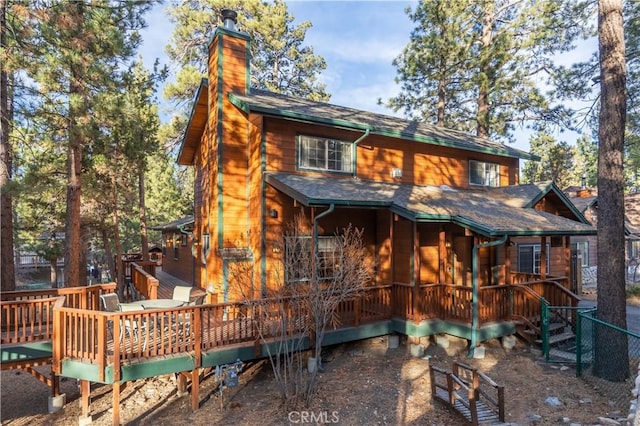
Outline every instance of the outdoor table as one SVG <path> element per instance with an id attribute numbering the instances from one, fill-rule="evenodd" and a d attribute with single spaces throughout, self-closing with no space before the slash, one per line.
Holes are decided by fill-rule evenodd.
<path id="1" fill-rule="evenodd" d="M 183 301 L 172 299 L 147 299 L 149 300 L 144 300 L 137 302 L 141 305 L 143 309 L 163 309 L 174 308 L 179 307 L 184 305 Z"/>

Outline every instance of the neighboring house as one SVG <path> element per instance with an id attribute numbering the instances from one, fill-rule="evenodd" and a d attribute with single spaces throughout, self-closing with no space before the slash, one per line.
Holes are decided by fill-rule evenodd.
<path id="1" fill-rule="evenodd" d="M 350 224 L 364 229 L 364 240 L 374 272 L 372 284 L 383 285 L 395 283 L 410 286 L 432 283 L 445 283 L 471 287 L 510 284 L 519 270 L 540 275 L 570 276 L 570 237 L 595 234 L 595 230 L 554 184 L 518 185 L 519 159 L 534 159 L 532 155 L 503 144 L 435 126 L 250 88 L 249 36 L 236 31 L 230 21 L 217 28 L 209 48 L 209 78 L 199 88 L 178 158 L 179 164 L 195 167 L 194 225 L 195 285 L 220 293 L 222 300 L 235 300 L 247 295 L 264 296 L 267 289 L 277 285 L 284 254 L 282 236 L 286 227 L 300 211 L 310 220 L 309 238 L 314 238 L 320 254 L 333 243 L 332 236 Z M 239 290 L 233 270 L 244 270 L 243 279 L 251 279 L 249 292 Z"/>
<path id="2" fill-rule="evenodd" d="M 635 193 L 631 194 L 625 194 L 625 217 L 626 239 L 626 257 L 628 261 L 635 260 L 637 265 L 640 261 L 640 193 Z"/>
<path id="3" fill-rule="evenodd" d="M 625 218 L 625 260 L 627 262 L 640 258 L 640 194 L 636 193 L 624 194 Z M 568 187 L 564 191 L 575 206 L 583 215 L 587 221 L 595 227 L 597 227 L 598 214 L 598 203 L 597 192 L 593 189 L 582 187 Z M 575 236 L 571 238 L 572 249 L 577 250 L 579 256 L 583 267 L 593 268 L 597 267 L 597 235 L 590 236 Z"/>
<path id="4" fill-rule="evenodd" d="M 164 224 L 151 227 L 150 229 L 157 230 L 162 232 L 162 270 L 165 272 L 186 282 L 195 282 L 194 277 L 195 265 L 193 238 L 193 228 L 194 220 L 193 216 L 189 216 Z"/>

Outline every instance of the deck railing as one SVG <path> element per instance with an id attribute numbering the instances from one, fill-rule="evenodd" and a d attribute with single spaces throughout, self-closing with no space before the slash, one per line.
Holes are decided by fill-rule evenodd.
<path id="1" fill-rule="evenodd" d="M 55 310 L 55 327 L 54 368 L 59 372 L 61 359 L 78 359 L 96 364 L 101 367 L 112 364 L 116 372 L 120 365 L 133 359 L 189 353 L 199 360 L 201 352 L 236 343 L 253 342 L 281 335 L 283 325 L 288 335 L 294 335 L 306 329 L 304 321 L 309 315 L 301 311 L 303 304 L 270 299 L 204 305 L 188 306 L 176 308 L 119 312 L 104 312 L 63 307 Z M 342 321 L 340 327 L 360 324 L 390 318 L 390 286 L 367 288 L 363 295 L 340 304 L 337 312 Z"/>
<path id="2" fill-rule="evenodd" d="M 57 288 L 17 291 L 7 291 L 0 293 L 0 301 L 30 300 L 55 297 L 60 296 L 65 296 L 65 306 L 75 308 L 96 310 L 100 310 L 100 295 L 115 292 L 116 287 L 116 283 L 108 283 L 104 284 L 98 284 L 90 286 Z"/>
<path id="3" fill-rule="evenodd" d="M 146 299 L 157 299 L 158 295 L 159 280 L 152 274 L 152 268 L 155 268 L 155 262 L 137 262 L 131 264 L 131 277 L 132 283 L 136 291 Z"/>
<path id="4" fill-rule="evenodd" d="M 14 344 L 37 341 L 44 341 L 52 339 L 53 331 L 53 310 L 63 306 L 66 299 L 62 296 L 47 297 L 19 300 L 8 300 L 0 302 L 0 327 L 1 333 L 0 344 Z"/>

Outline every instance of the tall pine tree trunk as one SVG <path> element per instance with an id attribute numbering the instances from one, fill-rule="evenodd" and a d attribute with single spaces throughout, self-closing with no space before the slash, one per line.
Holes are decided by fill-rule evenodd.
<path id="1" fill-rule="evenodd" d="M 599 120 L 598 183 L 598 207 L 597 290 L 598 319 L 626 329 L 626 308 L 624 256 L 624 191 L 623 155 L 626 114 L 626 74 L 624 37 L 622 11 L 622 0 L 599 0 L 599 12 L 598 21 L 601 80 L 601 100 Z M 621 333 L 607 333 L 599 327 L 596 331 L 594 374 L 611 381 L 621 381 L 629 377 L 629 369 L 627 337 Z"/>
<path id="2" fill-rule="evenodd" d="M 81 232 L 81 192 L 82 158 L 84 142 L 84 130 L 81 124 L 86 118 L 86 90 L 82 60 L 78 60 L 77 62 L 70 64 L 70 78 L 68 130 L 67 179 L 65 233 L 65 254 L 64 259 L 65 275 L 65 286 L 77 286 L 82 285 L 80 272 L 83 248 Z M 73 10 L 69 11 L 76 24 L 76 37 L 82 38 L 84 25 L 84 2 L 77 2 L 70 5 Z"/>
<path id="3" fill-rule="evenodd" d="M 12 152 L 9 138 L 12 115 L 12 111 L 8 87 L 8 71 L 4 61 L 0 61 L 0 194 L 0 233 L 2 237 L 0 241 L 0 291 L 10 291 L 15 290 L 15 274 L 13 238 L 13 210 L 12 197 L 9 187 L 12 176 Z M 6 46 L 6 22 L 7 0 L 0 0 L 0 45 L 3 50 Z"/>
<path id="4" fill-rule="evenodd" d="M 476 117 L 477 124 L 476 131 L 477 137 L 485 138 L 489 138 L 489 120 L 490 108 L 489 89 L 490 55 L 489 51 L 491 47 L 492 39 L 492 34 L 495 17 L 495 6 L 492 1 L 487 1 L 484 6 L 481 38 L 479 78 L 478 83 L 477 108 Z"/>
<path id="5" fill-rule="evenodd" d="M 142 257 L 144 261 L 149 260 L 149 247 L 148 243 L 146 209 L 145 204 L 144 169 L 144 163 L 140 161 L 139 168 L 138 176 L 139 194 L 139 215 L 140 223 L 141 241 Z"/>

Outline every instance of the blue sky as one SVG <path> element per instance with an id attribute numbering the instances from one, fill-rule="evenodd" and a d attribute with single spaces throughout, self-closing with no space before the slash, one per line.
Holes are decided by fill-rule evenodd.
<path id="1" fill-rule="evenodd" d="M 392 63 L 408 42 L 413 25 L 404 10 L 409 6 L 415 8 L 417 1 L 339 1 L 298 0 L 287 2 L 289 11 L 295 18 L 295 22 L 311 21 L 313 25 L 307 32 L 306 43 L 314 48 L 315 53 L 324 57 L 328 66 L 320 80 L 327 85 L 327 91 L 332 95 L 329 103 L 375 112 L 393 115 L 393 112 L 377 104 L 379 98 L 386 100 L 398 93 L 399 87 L 395 82 L 396 70 Z M 147 18 L 149 26 L 143 33 L 144 42 L 141 52 L 147 64 L 152 64 L 157 56 L 164 64 L 167 60 L 164 51 L 172 32 L 171 25 L 164 11 L 165 5 L 158 5 Z M 575 60 L 588 57 L 592 48 L 591 44 L 581 44 L 581 48 L 570 54 L 564 54 L 559 60 L 566 64 Z M 529 132 L 523 130 L 517 132 L 514 147 L 529 150 Z M 571 143 L 575 142 L 576 133 L 567 132 L 556 136 L 561 140 Z"/>

